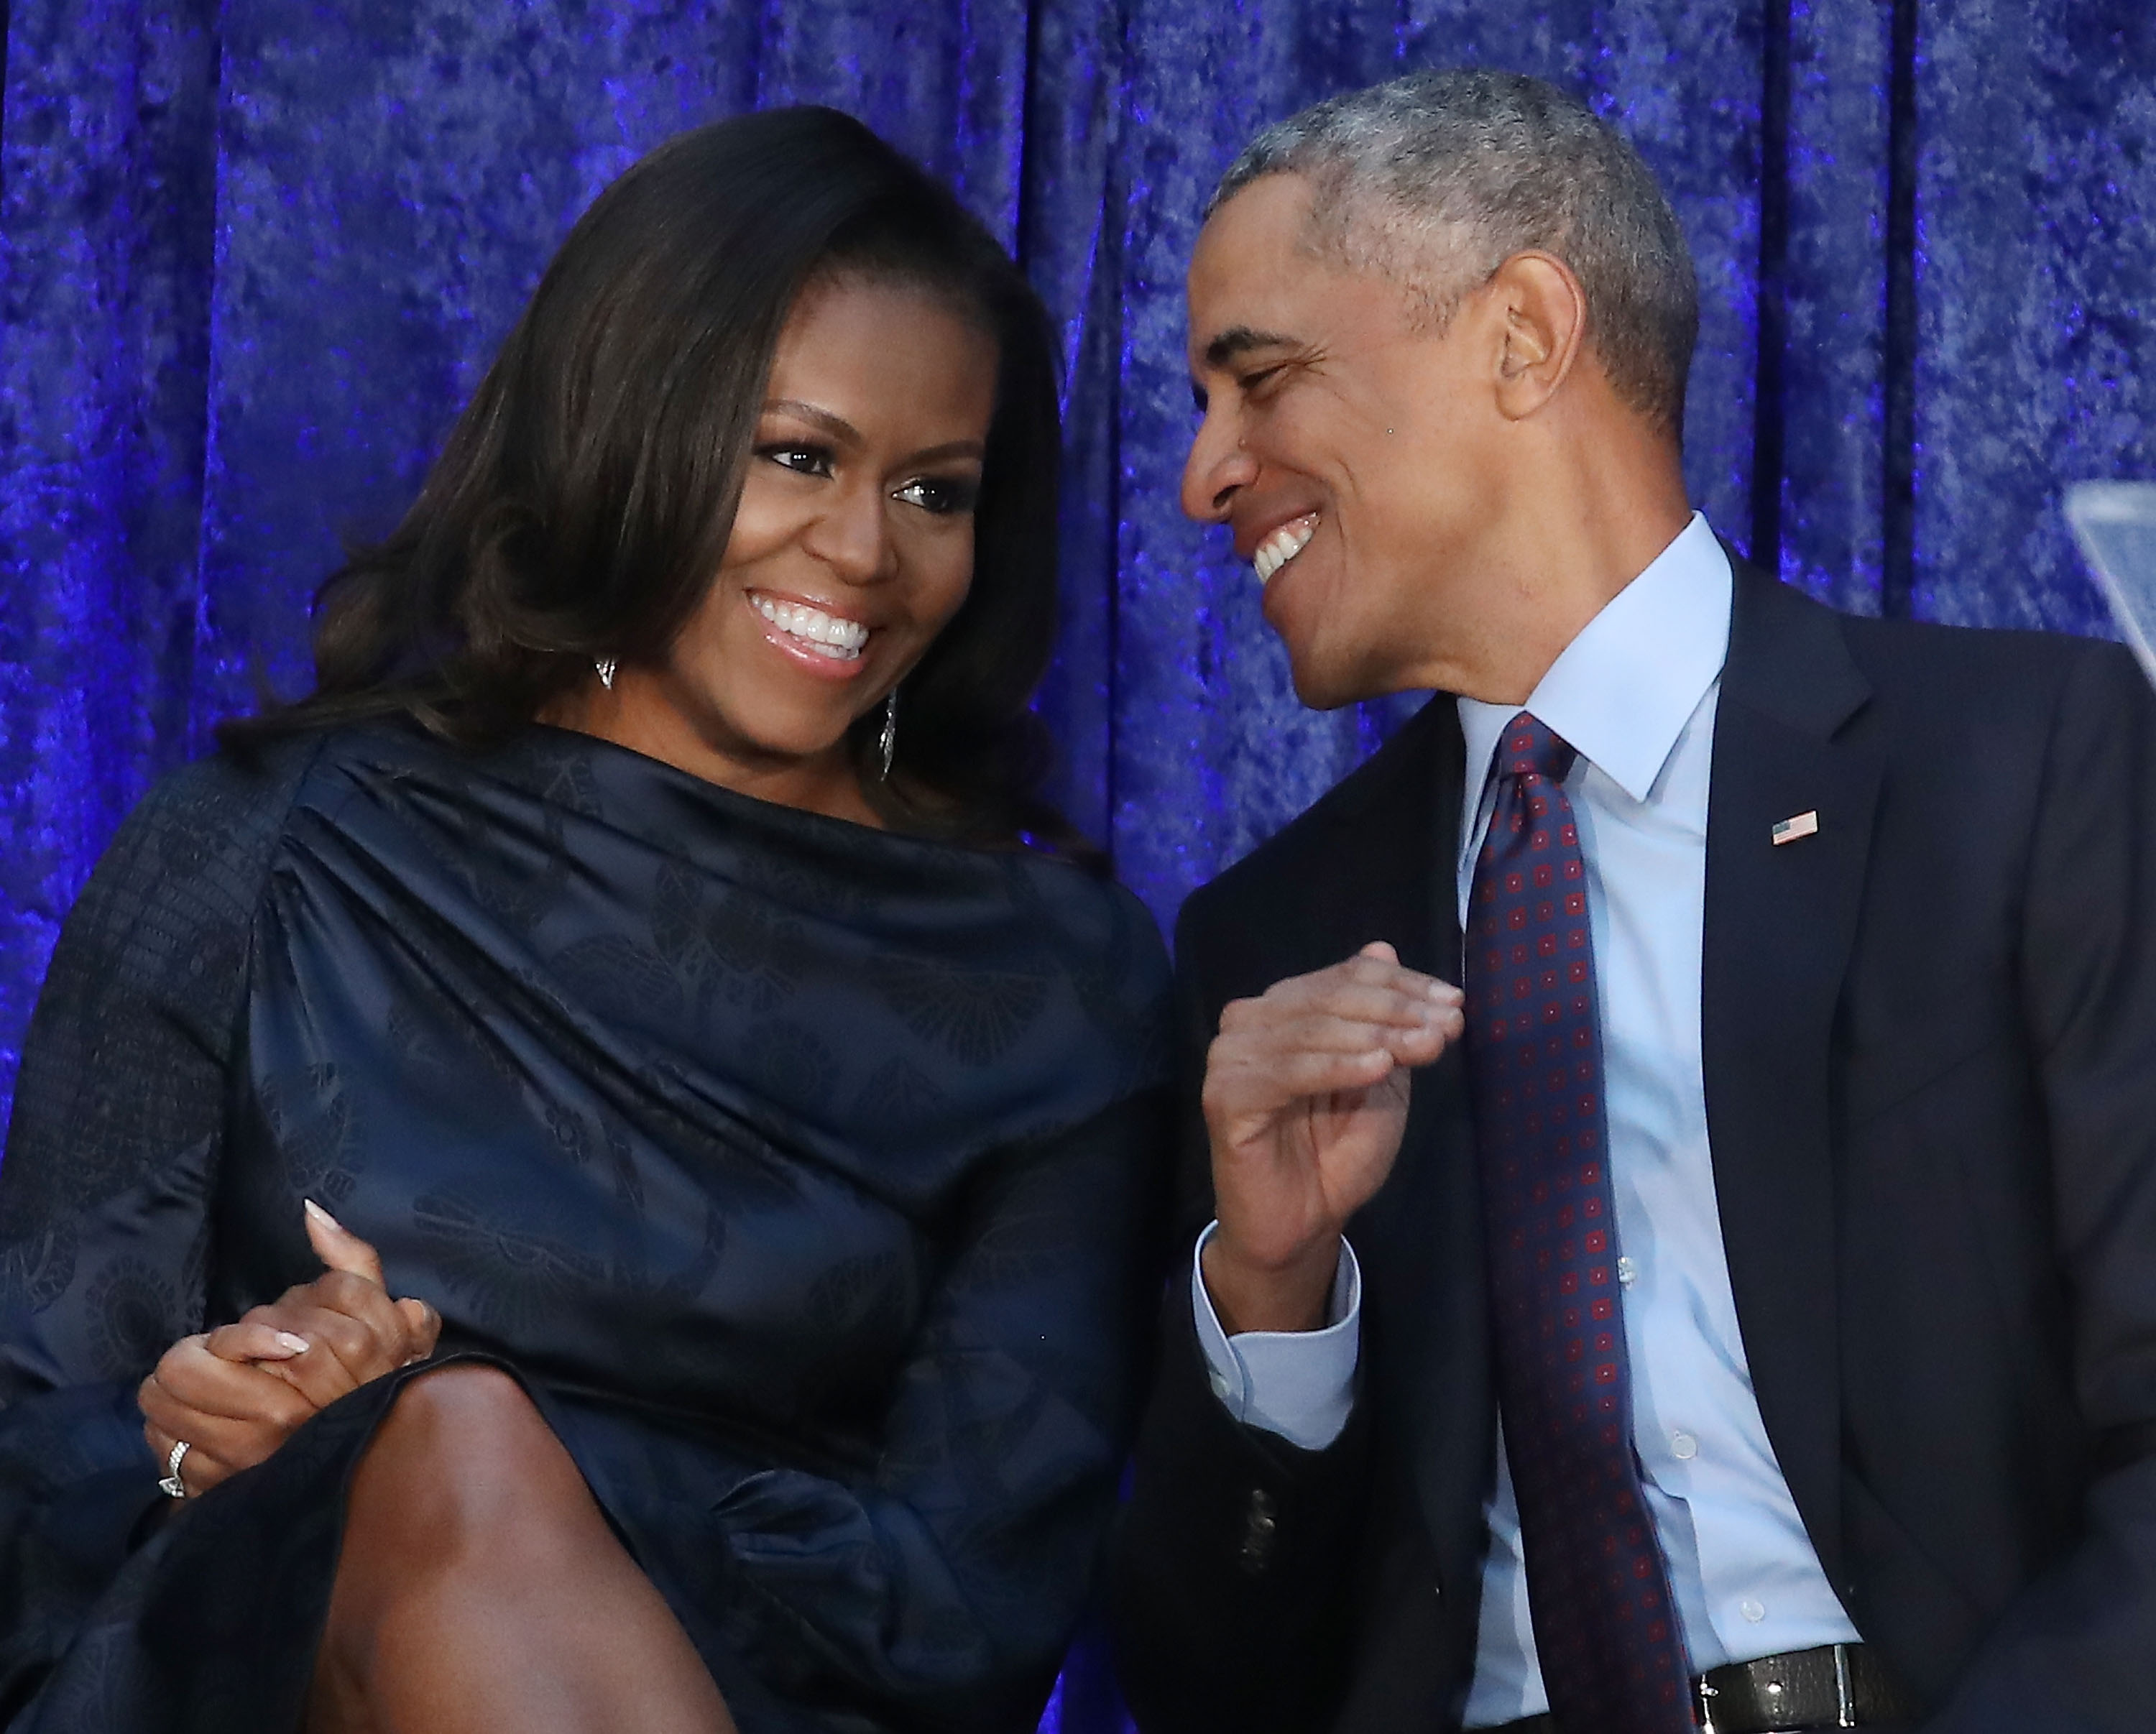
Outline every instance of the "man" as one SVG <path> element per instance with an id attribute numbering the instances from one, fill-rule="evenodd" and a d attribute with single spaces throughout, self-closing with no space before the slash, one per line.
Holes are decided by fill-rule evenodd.
<path id="1" fill-rule="evenodd" d="M 1127 1696 L 1145 1731 L 1658 1730 L 1921 1726 L 1938 1734 L 2156 1729 L 2156 704 L 2116 646 L 1838 618 L 1728 554 L 1686 505 L 1678 444 L 1697 295 L 1680 229 L 1645 167 L 1609 127 L 1547 85 L 1495 74 L 1407 79 L 1325 103 L 1259 138 L 1223 181 L 1190 267 L 1190 360 L 1204 413 L 1183 483 L 1188 511 L 1230 528 L 1313 706 L 1424 687 L 1440 695 L 1360 771 L 1185 907 L 1178 933 L 1199 1255 L 1176 1285 L 1114 1573 Z"/>

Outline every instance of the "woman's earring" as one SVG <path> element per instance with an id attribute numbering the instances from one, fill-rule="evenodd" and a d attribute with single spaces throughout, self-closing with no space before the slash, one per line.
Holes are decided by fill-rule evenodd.
<path id="1" fill-rule="evenodd" d="M 594 666 L 603 687 L 609 691 L 613 690 L 618 666 L 616 659 L 609 656 L 595 659 Z"/>
<path id="2" fill-rule="evenodd" d="M 880 759 L 880 780 L 888 781 L 894 758 L 896 735 L 897 693 L 894 688 L 886 698 L 884 717 L 878 741 L 878 748 Z"/>

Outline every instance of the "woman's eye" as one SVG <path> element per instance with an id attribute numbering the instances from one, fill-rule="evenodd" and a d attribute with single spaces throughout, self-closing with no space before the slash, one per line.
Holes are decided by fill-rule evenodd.
<path id="1" fill-rule="evenodd" d="M 758 455 L 797 473 L 819 476 L 829 476 L 832 472 L 832 456 L 826 449 L 812 446 L 773 444 L 758 448 Z"/>
<path id="2" fill-rule="evenodd" d="M 978 501 L 978 485 L 973 481 L 951 478 L 916 478 L 896 490 L 894 497 L 939 516 L 972 511 Z"/>

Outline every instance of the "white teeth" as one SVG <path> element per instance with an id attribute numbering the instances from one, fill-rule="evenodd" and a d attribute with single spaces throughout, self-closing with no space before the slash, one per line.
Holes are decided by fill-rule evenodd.
<path id="1" fill-rule="evenodd" d="M 857 659 L 870 635 L 870 629 L 860 623 L 831 614 L 807 604 L 775 602 L 760 595 L 751 598 L 756 608 L 766 621 L 808 644 L 811 649 L 834 659 Z"/>
<path id="2" fill-rule="evenodd" d="M 1318 514 L 1310 514 L 1281 526 L 1260 544 L 1253 556 L 1253 567 L 1261 585 L 1268 583 L 1281 568 L 1297 556 L 1310 541 L 1319 523 Z"/>

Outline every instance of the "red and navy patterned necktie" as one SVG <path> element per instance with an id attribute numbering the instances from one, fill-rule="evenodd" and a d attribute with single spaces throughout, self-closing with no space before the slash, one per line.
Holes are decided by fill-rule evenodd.
<path id="1" fill-rule="evenodd" d="M 1507 725 L 1497 754 L 1496 805 L 1473 880 L 1465 946 L 1470 1063 L 1489 1255 L 1498 1389 L 1506 1447 L 1516 1488 L 1536 1646 L 1553 1716 L 1568 1734 L 1686 1734 L 1693 1728 L 1685 1650 L 1634 1451 L 1611 1181 L 1608 1172 L 1603 1068 L 1585 869 L 1571 806 L 1561 786 L 1575 751 L 1525 712 Z"/>

